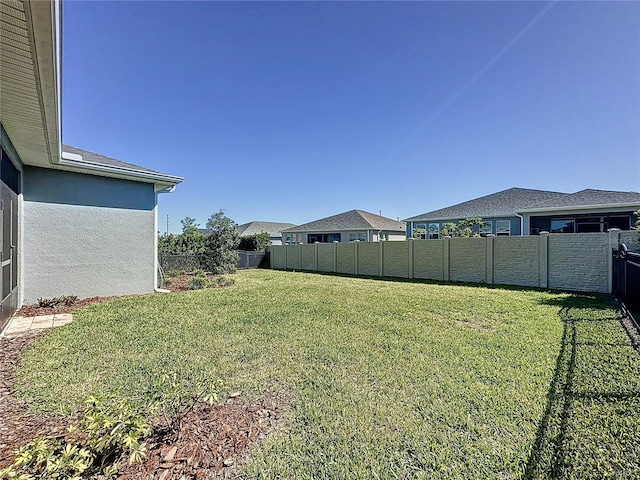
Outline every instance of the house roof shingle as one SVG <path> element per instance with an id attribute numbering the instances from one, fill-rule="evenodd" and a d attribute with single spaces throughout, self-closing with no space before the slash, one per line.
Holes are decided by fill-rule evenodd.
<path id="1" fill-rule="evenodd" d="M 352 210 L 346 212 L 320 219 L 315 221 L 282 230 L 284 232 L 330 231 L 351 230 L 378 230 L 406 232 L 406 225 L 402 222 L 361 210 Z"/>
<path id="2" fill-rule="evenodd" d="M 586 189 L 575 193 L 569 194 L 542 202 L 536 205 L 521 209 L 521 211 L 543 211 L 547 209 L 584 207 L 591 206 L 598 206 L 635 204 L 640 206 L 640 193 L 636 192 L 629 192 L 613 191 L 590 189 Z"/>
<path id="3" fill-rule="evenodd" d="M 515 188 L 512 188 L 454 205 L 405 219 L 404 221 L 418 221 L 453 220 L 476 217 L 487 218 L 503 216 L 513 216 L 522 209 L 528 208 L 543 202 L 559 200 L 569 195 L 565 193 L 531 189 Z"/>
<path id="4" fill-rule="evenodd" d="M 62 145 L 63 159 L 65 154 L 70 154 L 81 157 L 72 159 L 72 165 L 79 168 L 88 167 L 105 167 L 114 171 L 133 175 L 144 179 L 165 181 L 175 184 L 181 182 L 183 178 L 167 174 L 144 167 L 119 160 L 82 149 L 68 145 Z"/>
<path id="5" fill-rule="evenodd" d="M 280 236 L 280 232 L 283 230 L 294 226 L 294 223 L 273 222 L 253 221 L 248 223 L 237 226 L 238 234 L 242 236 L 251 235 L 262 233 L 269 233 L 273 237 Z"/>

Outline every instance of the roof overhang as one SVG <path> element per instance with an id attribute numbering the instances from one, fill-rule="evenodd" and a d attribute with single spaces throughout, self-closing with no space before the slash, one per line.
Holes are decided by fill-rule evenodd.
<path id="1" fill-rule="evenodd" d="M 102 165 L 88 162 L 82 160 L 82 156 L 68 152 L 62 152 L 57 168 L 78 173 L 97 175 L 155 184 L 156 191 L 167 191 L 179 183 L 183 181 L 182 177 L 165 174 L 157 172 L 147 172 L 121 166 Z"/>
<path id="2" fill-rule="evenodd" d="M 520 213 L 529 215 L 538 214 L 553 214 L 565 212 L 569 213 L 605 213 L 615 211 L 621 211 L 636 210 L 640 209 L 640 203 L 614 203 L 603 205 L 604 204 L 575 206 L 555 207 L 528 209 L 520 210 Z"/>
<path id="3" fill-rule="evenodd" d="M 2 3 L 0 13 L 0 120 L 22 162 L 28 165 L 50 167 L 60 161 L 61 146 L 60 113 L 61 6 L 59 0 L 43 1 L 14 0 Z"/>

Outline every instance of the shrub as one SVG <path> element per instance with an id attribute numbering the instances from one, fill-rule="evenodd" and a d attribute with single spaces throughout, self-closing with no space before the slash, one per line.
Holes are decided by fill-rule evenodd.
<path id="1" fill-rule="evenodd" d="M 202 276 L 194 276 L 188 281 L 187 286 L 187 288 L 193 290 L 203 289 L 208 287 L 210 284 L 209 280 L 206 277 Z"/>
<path id="2" fill-rule="evenodd" d="M 39 298 L 37 301 L 39 307 L 48 308 L 52 308 L 56 307 L 60 305 L 69 306 L 73 305 L 77 300 L 78 297 L 74 295 L 65 295 L 67 296 L 55 297 L 49 299 L 43 298 Z"/>
<path id="3" fill-rule="evenodd" d="M 239 256 L 235 250 L 238 246 L 239 240 L 235 222 L 225 216 L 223 211 L 222 210 L 212 215 L 206 225 L 211 232 L 206 238 L 205 261 L 205 266 L 207 270 L 214 274 L 220 274 L 235 273 Z"/>
<path id="4" fill-rule="evenodd" d="M 216 283 L 218 287 L 224 287 L 231 286 L 235 284 L 235 279 L 229 277 L 221 276 L 216 278 Z"/>
<path id="5" fill-rule="evenodd" d="M 256 234 L 243 236 L 239 237 L 239 244 L 237 248 L 240 250 L 249 251 L 257 251 L 261 252 L 266 250 L 266 249 L 271 243 L 270 233 L 263 232 Z"/>

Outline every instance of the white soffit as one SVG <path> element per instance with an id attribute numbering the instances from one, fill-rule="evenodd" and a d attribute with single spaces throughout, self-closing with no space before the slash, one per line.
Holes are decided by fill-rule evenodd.
<path id="1" fill-rule="evenodd" d="M 47 167 L 59 161 L 60 153 L 59 100 L 59 0 L 43 1 L 0 0 L 0 120 L 23 163 L 30 165 Z"/>

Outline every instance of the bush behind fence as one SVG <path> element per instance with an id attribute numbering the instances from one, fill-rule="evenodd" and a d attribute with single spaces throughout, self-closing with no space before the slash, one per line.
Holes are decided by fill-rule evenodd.
<path id="1" fill-rule="evenodd" d="M 159 262 L 164 272 L 179 272 L 183 271 L 191 273 L 197 270 L 206 270 L 205 265 L 205 255 L 182 254 L 173 254 L 159 253 Z M 239 257 L 236 267 L 239 269 L 249 269 L 263 267 L 269 267 L 269 252 L 262 252 L 237 250 Z"/>

